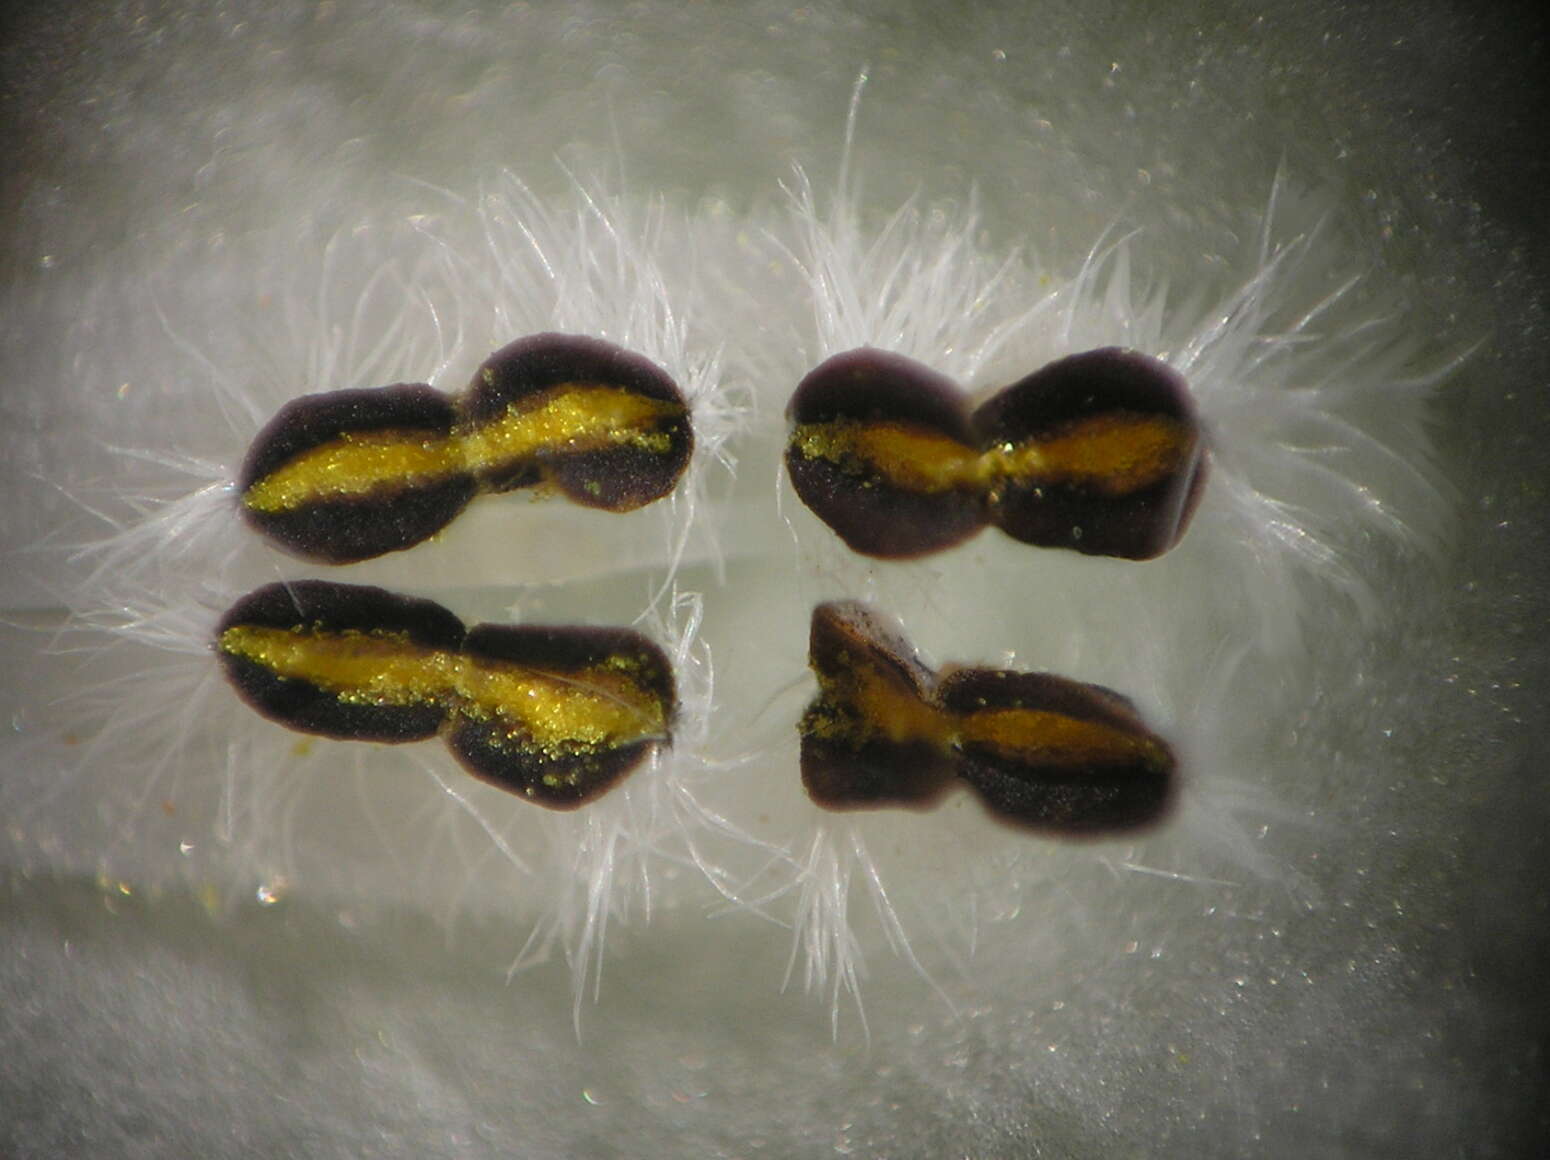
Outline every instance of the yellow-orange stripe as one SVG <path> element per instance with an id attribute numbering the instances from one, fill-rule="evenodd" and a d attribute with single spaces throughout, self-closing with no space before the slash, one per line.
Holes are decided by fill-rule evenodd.
<path id="1" fill-rule="evenodd" d="M 278 677 L 304 680 L 347 703 L 386 706 L 440 705 L 467 718 L 501 721 L 518 747 L 539 749 L 552 757 L 667 735 L 666 708 L 660 699 L 629 676 L 629 661 L 612 658 L 573 673 L 552 672 L 460 652 L 415 645 L 402 633 L 308 630 L 236 625 L 224 631 L 218 643 L 222 651 L 257 663 Z"/>
<path id="2" fill-rule="evenodd" d="M 893 422 L 863 423 L 847 419 L 799 425 L 792 431 L 791 444 L 802 456 L 875 473 L 899 487 L 926 495 L 954 490 L 993 490 L 1005 480 L 1036 484 L 1077 484 L 1117 498 L 1149 487 L 1177 472 L 1195 448 L 1197 436 L 1188 423 L 1163 415 L 1115 412 L 1083 419 L 1044 439 L 1005 443 L 981 453 L 952 438 L 920 426 Z"/>
<path id="3" fill-rule="evenodd" d="M 647 397 L 621 388 L 593 383 L 566 383 L 511 405 L 496 419 L 440 437 L 406 429 L 346 432 L 298 455 L 253 484 L 244 492 L 243 503 L 252 510 L 277 514 L 322 501 L 365 497 L 379 491 L 402 488 L 509 466 L 546 451 L 583 452 L 628 444 L 659 455 L 671 451 L 672 433 L 656 429 L 662 421 L 686 414 L 681 403 Z"/>

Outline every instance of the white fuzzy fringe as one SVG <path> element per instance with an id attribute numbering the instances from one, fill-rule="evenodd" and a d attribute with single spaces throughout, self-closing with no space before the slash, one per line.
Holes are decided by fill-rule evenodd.
<path id="1" fill-rule="evenodd" d="M 20 844 L 81 851 L 110 880 L 156 886 L 181 876 L 216 897 L 240 882 L 274 900 L 288 887 L 508 913 L 531 929 L 512 970 L 559 955 L 569 964 L 577 1007 L 597 988 L 611 925 L 646 920 L 672 879 L 670 905 L 719 906 L 791 925 L 790 977 L 825 996 L 834 1015 L 861 994 L 867 940 L 851 908 L 862 897 L 885 946 L 930 977 L 911 933 L 925 929 L 960 965 L 987 915 L 1053 888 L 1101 905 L 1091 872 L 1219 891 L 1226 876 L 1292 876 L 1266 864 L 1242 819 L 1306 817 L 1277 799 L 1301 769 L 1275 738 L 1312 703 L 1349 694 L 1332 663 L 1287 663 L 1337 639 L 1344 655 L 1384 626 L 1391 577 L 1441 552 L 1452 498 L 1428 458 L 1426 400 L 1452 366 L 1417 373 L 1424 349 L 1395 305 L 1373 296 L 1334 235 L 1335 204 L 1275 178 L 1256 241 L 1220 285 L 1189 292 L 1146 273 L 1149 237 L 1113 229 L 1065 276 L 986 240 L 973 198 L 954 210 L 911 199 L 872 222 L 847 176 L 827 201 L 798 170 L 784 214 L 756 230 L 632 201 L 581 179 L 556 203 L 507 175 L 472 200 L 432 189 L 427 213 L 313 237 L 215 238 L 163 258 L 133 310 L 105 286 L 74 372 L 101 410 L 81 431 L 83 460 L 103 465 L 58 482 L 99 529 L 69 551 L 61 648 L 81 656 L 78 690 L 40 710 L 1 803 Z M 248 440 L 280 405 L 298 393 L 417 380 L 455 391 L 484 356 L 511 338 L 545 329 L 599 335 L 666 367 L 692 403 L 698 449 L 689 476 L 670 500 L 614 525 L 508 498 L 476 503 L 478 528 L 385 560 L 329 572 L 467 603 L 465 619 L 554 608 L 647 631 L 674 659 L 682 704 L 673 746 L 599 802 L 573 815 L 548 814 L 469 781 L 434 754 L 298 738 L 250 714 L 217 677 L 207 647 L 212 624 L 242 592 L 274 579 L 317 573 L 254 542 L 235 519 L 232 479 Z M 786 397 L 807 368 L 862 344 L 901 352 L 986 393 L 1070 352 L 1119 344 L 1163 358 L 1189 379 L 1209 434 L 1213 469 L 1194 529 L 1167 560 L 1142 566 L 1039 552 L 986 534 L 961 550 L 914 565 L 880 565 L 853 557 L 771 477 Z M 1042 668 L 1115 686 L 1176 741 L 1190 768 L 1180 813 L 1155 837 L 1066 848 L 1000 831 L 958 801 L 934 815 L 826 817 L 799 794 L 791 725 L 800 709 L 807 610 L 830 594 L 876 600 L 939 658 Z M 719 619 L 730 650 L 752 641 L 738 671 L 713 670 L 709 622 Z M 568 545 L 558 564 L 542 563 L 537 549 L 557 535 Z M 1039 933 L 1030 959 L 1059 956 L 1056 935 Z"/>

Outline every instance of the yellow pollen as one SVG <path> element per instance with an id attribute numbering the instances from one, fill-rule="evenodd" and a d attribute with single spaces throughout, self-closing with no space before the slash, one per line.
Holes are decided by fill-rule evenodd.
<path id="1" fill-rule="evenodd" d="M 945 715 L 895 676 L 876 665 L 868 656 L 847 650 L 842 661 L 844 667 L 836 672 L 818 673 L 820 688 L 819 706 L 831 709 L 847 706 L 854 708 L 856 719 L 822 714 L 809 720 L 809 733 L 827 740 L 847 739 L 858 744 L 879 736 L 895 744 L 923 740 L 940 748 L 946 745 L 947 723 Z"/>
<path id="2" fill-rule="evenodd" d="M 252 484 L 243 495 L 243 503 L 250 509 L 267 513 L 290 511 L 312 502 L 367 496 L 378 489 L 399 488 L 447 478 L 464 471 L 463 454 L 456 440 L 408 430 L 347 431 L 335 439 L 305 451 Z"/>
<path id="3" fill-rule="evenodd" d="M 1004 444 L 981 453 L 950 437 L 917 425 L 889 422 L 865 423 L 849 420 L 797 425 L 791 436 L 792 445 L 804 458 L 825 460 L 848 470 L 875 473 L 891 484 L 921 494 L 935 494 L 951 490 L 994 489 L 1000 482 L 1012 480 L 1032 484 L 1077 484 L 1116 498 L 1149 487 L 1179 470 L 1196 444 L 1190 424 L 1162 415 L 1116 412 L 1083 419 L 1044 439 Z"/>
<path id="4" fill-rule="evenodd" d="M 383 490 L 397 490 L 466 474 L 513 466 L 544 452 L 583 452 L 628 445 L 661 455 L 672 450 L 672 432 L 656 429 L 662 420 L 683 417 L 686 409 L 678 402 L 647 397 L 621 388 L 589 383 L 566 383 L 511 405 L 492 421 L 442 437 L 406 429 L 348 432 L 299 454 L 250 486 L 242 500 L 252 511 L 281 513 L 321 501 L 366 497 Z"/>
<path id="5" fill-rule="evenodd" d="M 661 419 L 682 416 L 685 408 L 675 401 L 656 399 L 614 387 L 595 384 L 575 383 L 558 386 L 540 395 L 509 406 L 502 416 L 462 433 L 465 462 L 472 471 L 501 468 L 549 450 L 583 452 L 624 445 L 633 445 L 661 455 L 671 448 L 671 433 L 652 429 Z"/>
<path id="6" fill-rule="evenodd" d="M 1099 722 L 1088 721 L 1049 711 L 1023 708 L 999 708 L 969 712 L 958 717 L 952 741 L 955 745 L 978 744 L 1044 764 L 1075 766 L 1089 762 L 1116 763 L 1139 759 L 1158 769 L 1168 764 L 1163 748 L 1154 740 Z"/>
<path id="7" fill-rule="evenodd" d="M 906 489 L 931 494 L 958 488 L 976 490 L 983 485 L 977 452 L 966 444 L 921 426 L 889 422 L 866 423 L 850 420 L 798 425 L 792 435 L 793 444 L 806 459 L 820 459 L 840 465 L 875 471 L 890 482 Z"/>
<path id="8" fill-rule="evenodd" d="M 1051 484 L 1077 484 L 1111 497 L 1124 496 L 1153 485 L 1177 472 L 1195 446 L 1195 437 L 1189 424 L 1167 416 L 1116 411 L 1080 420 L 1053 437 L 1017 445 L 1005 445 L 985 453 L 987 478 Z"/>
<path id="9" fill-rule="evenodd" d="M 552 756 L 598 749 L 622 743 L 666 736 L 668 725 L 662 700 L 625 674 L 614 657 L 574 673 L 560 673 L 454 651 L 415 645 L 403 633 L 290 629 L 239 625 L 226 629 L 218 643 L 223 652 L 252 661 L 280 678 L 304 680 L 347 703 L 381 706 L 439 705 L 468 718 L 500 720 L 517 748 L 537 748 Z"/>

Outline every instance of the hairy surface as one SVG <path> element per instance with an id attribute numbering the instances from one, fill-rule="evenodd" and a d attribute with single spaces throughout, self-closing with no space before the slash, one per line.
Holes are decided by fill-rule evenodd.
<path id="1" fill-rule="evenodd" d="M 1375 9 L 1324 2 L 1274 10 L 1209 0 L 1155 12 L 1125 5 L 836 6 L 568 5 L 237 4 L 23 11 L 0 40 L 7 134 L 0 450 L 5 635 L 1 982 L 0 1150 L 13 1155 L 406 1155 L 747 1154 L 987 1155 L 1523 1153 L 1538 1129 L 1535 1032 L 1521 1013 L 1542 900 L 1529 850 L 1548 815 L 1529 689 L 1541 678 L 1546 543 L 1534 499 L 1548 419 L 1524 384 L 1545 381 L 1544 319 L 1526 263 L 1541 244 L 1519 195 L 1523 111 L 1498 54 L 1527 65 L 1529 38 L 1440 4 Z M 627 515 L 510 498 L 473 505 L 438 537 L 328 577 L 431 597 L 463 623 L 628 625 L 660 644 L 678 678 L 673 741 L 597 802 L 557 815 L 465 778 L 437 748 L 300 738 L 243 707 L 208 649 L 213 627 L 243 592 L 314 572 L 261 543 L 235 515 L 241 458 L 264 422 L 299 395 L 412 382 L 457 393 L 493 349 L 539 332 L 588 335 L 641 354 L 679 385 L 695 426 L 694 458 L 669 497 Z M 916 361 L 962 385 L 974 405 L 1061 357 L 1111 346 L 1142 352 L 1188 380 L 1212 460 L 1188 536 L 1144 563 L 1041 551 L 988 534 L 909 563 L 859 559 L 799 502 L 780 471 L 792 389 L 826 358 L 864 346 Z M 1148 832 L 1079 845 L 1008 831 L 957 799 L 930 813 L 827 814 L 802 792 L 796 724 L 816 687 L 805 671 L 808 615 L 831 599 L 886 607 L 925 656 L 1121 689 L 1178 756 L 1176 808 Z"/>

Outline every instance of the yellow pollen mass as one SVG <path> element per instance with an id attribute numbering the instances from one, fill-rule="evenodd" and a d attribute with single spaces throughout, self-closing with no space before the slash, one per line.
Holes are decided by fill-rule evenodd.
<path id="1" fill-rule="evenodd" d="M 238 625 L 227 629 L 218 640 L 222 651 L 257 663 L 278 677 L 306 681 L 345 702 L 381 706 L 440 704 L 465 716 L 501 720 L 518 748 L 537 747 L 552 756 L 667 735 L 668 724 L 662 700 L 606 662 L 574 674 L 553 673 L 509 662 L 415 645 L 402 633 L 335 632 Z"/>
<path id="2" fill-rule="evenodd" d="M 409 430 L 347 431 L 335 439 L 307 450 L 252 484 L 243 495 L 243 503 L 252 510 L 269 513 L 289 511 L 317 501 L 365 496 L 381 488 L 396 488 L 455 475 L 464 470 L 463 453 L 455 440 Z"/>
<path id="3" fill-rule="evenodd" d="M 494 716 L 512 728 L 512 740 L 520 745 L 530 742 L 552 756 L 667 735 L 666 711 L 660 699 L 622 675 L 596 666 L 574 674 L 556 674 L 484 658 L 469 658 L 458 691 L 468 704 L 463 713 L 469 716 Z"/>
<path id="4" fill-rule="evenodd" d="M 950 437 L 919 426 L 890 422 L 865 423 L 849 420 L 797 425 L 791 442 L 806 459 L 820 459 L 843 466 L 848 461 L 857 461 L 897 485 L 916 492 L 933 493 L 959 488 L 976 489 L 982 485 L 979 458 L 974 449 Z"/>
<path id="5" fill-rule="evenodd" d="M 652 398 L 616 387 L 586 383 L 560 385 L 534 398 L 511 404 L 501 416 L 461 434 L 465 463 L 472 470 L 499 468 L 531 457 L 544 450 L 587 451 L 628 444 L 662 455 L 671 449 L 671 434 L 650 429 L 662 418 L 683 416 L 684 408 L 678 402 Z"/>
<path id="6" fill-rule="evenodd" d="M 944 713 L 929 704 L 915 691 L 902 685 L 864 659 L 851 661 L 844 673 L 819 678 L 823 702 L 853 706 L 861 719 L 858 723 L 827 717 L 815 722 L 814 733 L 826 739 L 837 739 L 840 735 L 853 732 L 858 724 L 862 735 L 851 740 L 863 741 L 878 735 L 896 744 L 911 741 L 927 741 L 939 746 L 944 745 L 947 727 Z"/>
<path id="7" fill-rule="evenodd" d="M 328 631 L 235 625 L 223 631 L 218 644 L 222 651 L 259 664 L 277 677 L 306 681 L 348 702 L 383 706 L 408 706 L 447 701 L 462 657 L 454 651 L 425 648 L 412 643 L 406 634 L 396 632 Z"/>
<path id="8" fill-rule="evenodd" d="M 1164 416 L 1119 412 L 1085 418 L 1050 438 L 1002 445 L 980 453 L 948 436 L 918 426 L 889 422 L 866 423 L 850 420 L 797 425 L 790 443 L 803 457 L 872 471 L 893 485 L 922 494 L 989 488 L 1003 480 L 1050 484 L 1077 483 L 1116 498 L 1148 487 L 1176 472 L 1194 446 L 1195 438 L 1189 424 Z"/>
<path id="9" fill-rule="evenodd" d="M 682 416 L 685 409 L 677 402 L 646 397 L 617 387 L 584 383 L 563 385 L 511 406 L 493 421 L 443 437 L 412 430 L 350 431 L 301 453 L 248 487 L 242 501 L 251 510 L 267 513 L 289 512 L 310 503 L 368 496 L 380 490 L 399 489 L 477 471 L 501 468 L 529 459 L 544 451 L 588 451 L 629 444 L 657 454 L 666 454 L 672 447 L 672 433 L 653 429 L 661 419 Z"/>
<path id="10" fill-rule="evenodd" d="M 1116 498 L 1146 488 L 1176 472 L 1194 446 L 1194 435 L 1188 424 L 1164 415 L 1115 412 L 1082 419 L 1051 438 L 993 449 L 985 454 L 987 477 L 1037 483 L 1077 483 Z"/>
<path id="11" fill-rule="evenodd" d="M 1156 741 L 1098 722 L 1086 721 L 1050 711 L 1018 708 L 980 710 L 959 717 L 952 741 L 956 744 L 980 744 L 1045 764 L 1076 765 L 1091 762 L 1123 762 L 1139 758 L 1158 768 L 1166 764 L 1163 750 Z"/>

